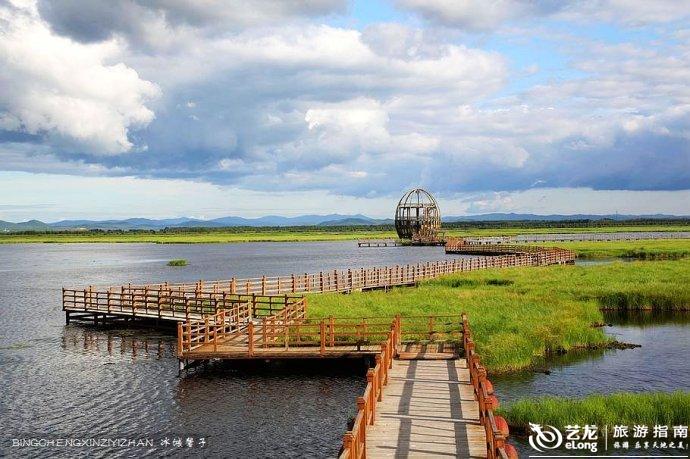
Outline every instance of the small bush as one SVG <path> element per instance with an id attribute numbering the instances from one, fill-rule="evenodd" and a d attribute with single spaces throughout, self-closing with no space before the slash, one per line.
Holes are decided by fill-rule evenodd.
<path id="1" fill-rule="evenodd" d="M 183 259 L 173 259 L 175 260 L 171 260 L 166 264 L 169 266 L 173 266 L 177 267 L 186 266 L 187 264 L 187 260 Z"/>

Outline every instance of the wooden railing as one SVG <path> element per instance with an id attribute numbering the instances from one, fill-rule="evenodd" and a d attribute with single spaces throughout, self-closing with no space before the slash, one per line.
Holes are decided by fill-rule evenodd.
<path id="1" fill-rule="evenodd" d="M 501 244 L 559 242 L 570 242 L 589 241 L 593 242 L 602 241 L 623 241 L 644 240 L 667 239 L 686 239 L 690 238 L 690 231 L 635 231 L 621 232 L 618 231 L 614 232 L 571 233 L 559 233 L 527 234 L 512 236 L 497 236 L 469 237 L 464 239 L 469 243 L 484 244 Z"/>
<path id="2" fill-rule="evenodd" d="M 275 315 L 247 320 L 237 329 L 215 331 L 217 327 L 225 322 L 218 318 L 223 312 L 227 321 L 228 312 L 224 311 L 209 319 L 191 320 L 178 326 L 178 357 L 182 359 L 189 358 L 202 358 L 202 352 L 210 354 L 219 350 L 217 345 L 231 346 L 234 353 L 245 353 L 251 357 L 261 350 L 279 349 L 286 351 L 310 348 L 323 355 L 335 350 L 351 349 L 371 351 L 371 346 L 378 346 L 387 340 L 391 325 L 390 317 L 346 318 L 332 318 L 306 319 L 306 297 L 297 302 L 291 303 Z M 460 315 L 445 315 L 396 317 L 394 321 L 398 337 L 404 337 L 406 341 L 437 341 L 460 342 L 461 338 Z M 204 344 L 213 344 L 205 347 L 200 351 Z"/>
<path id="3" fill-rule="evenodd" d="M 376 417 L 376 407 L 378 402 L 382 400 L 383 388 L 388 384 L 388 373 L 393 363 L 397 347 L 400 343 L 400 321 L 397 317 L 390 326 L 386 339 L 381 345 L 381 352 L 377 354 L 375 367 L 367 372 L 367 384 L 363 396 L 356 398 L 357 412 L 351 429 L 345 433 L 343 441 L 343 450 L 340 456 L 341 459 L 358 459 L 366 457 L 366 426 L 374 424 Z"/>
<path id="4" fill-rule="evenodd" d="M 445 247 L 446 254 L 498 255 L 498 257 L 509 256 L 515 256 L 520 258 L 520 266 L 526 265 L 537 266 L 545 265 L 569 263 L 574 261 L 576 256 L 574 252 L 570 250 L 553 247 L 542 247 L 514 244 L 508 244 L 500 243 L 488 244 L 481 242 L 473 242 L 460 238 L 456 238 L 448 241 Z"/>
<path id="5" fill-rule="evenodd" d="M 185 323 L 178 323 L 178 358 L 185 358 L 188 353 L 204 348 L 205 352 L 217 352 L 219 344 L 228 343 L 235 343 L 240 346 L 246 346 L 248 354 L 252 355 L 257 341 L 266 344 L 273 344 L 281 337 L 288 335 L 280 330 L 287 330 L 287 326 L 305 320 L 307 302 L 306 298 L 285 297 L 288 301 L 284 302 L 284 307 L 269 315 L 255 316 L 250 302 L 243 303 L 229 310 L 221 310 L 212 316 L 207 316 L 201 319 L 187 319 Z"/>
<path id="6" fill-rule="evenodd" d="M 573 251 L 553 248 L 544 249 L 520 247 L 514 251 L 509 251 L 513 246 L 500 245 L 502 253 L 510 253 L 498 256 L 454 259 L 405 265 L 326 271 L 309 274 L 295 274 L 287 276 L 267 277 L 213 281 L 200 281 L 193 283 L 163 283 L 140 285 L 129 284 L 115 287 L 98 288 L 91 286 L 84 289 L 63 289 L 63 309 L 95 309 L 103 311 L 127 309 L 131 307 L 174 312 L 172 314 L 215 313 L 224 307 L 215 307 L 211 310 L 209 305 L 221 300 L 223 294 L 234 295 L 253 295 L 265 297 L 296 293 L 344 292 L 415 284 L 421 281 L 449 274 L 483 269 L 558 264 L 574 261 Z M 461 244 L 450 240 L 445 250 L 449 253 L 462 252 Z M 485 253 L 494 253 L 488 248 L 473 247 Z"/>
<path id="7" fill-rule="evenodd" d="M 98 291 L 92 287 L 78 290 L 62 288 L 63 311 L 99 312 L 113 314 L 125 314 L 144 317 L 152 317 L 164 319 L 185 320 L 191 317 L 200 318 L 205 315 L 213 315 L 223 310 L 233 309 L 237 304 L 249 303 L 253 317 L 275 314 L 297 297 L 286 295 L 233 294 L 226 292 L 185 291 L 181 289 L 158 287 L 133 287 L 121 286 Z"/>
<path id="8" fill-rule="evenodd" d="M 202 347 L 207 344 L 214 344 L 214 350 L 217 350 L 217 344 L 221 341 L 238 335 L 251 319 L 251 308 L 249 303 L 242 303 L 229 310 L 223 310 L 211 316 L 207 316 L 201 320 L 187 320 L 185 324 L 178 323 L 178 341 L 177 352 L 179 357 L 186 352 L 190 352 Z"/>
<path id="9" fill-rule="evenodd" d="M 472 338 L 472 334 L 466 314 L 462 313 L 463 345 L 470 374 L 470 378 L 479 407 L 480 424 L 484 427 L 486 437 L 487 459 L 510 459 L 518 457 L 514 447 L 506 442 L 509 432 L 507 423 L 503 418 L 494 414 L 494 410 L 498 408 L 499 402 L 494 393 L 492 384 L 487 378 L 487 372 L 480 362 L 480 358 L 475 351 L 475 344 Z"/>

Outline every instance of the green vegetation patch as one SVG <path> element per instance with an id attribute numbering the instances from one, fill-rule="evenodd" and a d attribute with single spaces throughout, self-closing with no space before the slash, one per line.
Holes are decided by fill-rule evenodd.
<path id="1" fill-rule="evenodd" d="M 556 266 L 485 270 L 451 275 L 422 283 L 416 288 L 395 288 L 388 291 L 356 292 L 348 295 L 336 294 L 310 295 L 308 309 L 310 317 L 380 317 L 453 314 L 468 313 L 479 353 L 491 372 L 507 372 L 537 366 L 545 356 L 577 348 L 599 348 L 610 343 L 611 339 L 600 329 L 591 325 L 603 322 L 602 307 L 639 308 L 687 309 L 690 305 L 690 260 L 678 261 L 618 262 L 593 266 Z"/>
<path id="2" fill-rule="evenodd" d="M 690 408 L 690 392 L 677 391 L 672 393 L 618 393 L 607 395 L 593 395 L 580 399 L 561 397 L 530 398 L 518 401 L 498 410 L 504 416 L 510 425 L 520 431 L 529 431 L 529 422 L 550 425 L 562 429 L 567 425 L 648 425 L 687 425 Z"/>
<path id="3" fill-rule="evenodd" d="M 80 230 L 56 231 L 29 231 L 17 233 L 0 233 L 0 243 L 137 243 L 207 243 L 319 241 L 369 239 L 397 239 L 393 224 L 379 225 L 322 226 L 264 227 L 186 228 L 168 228 L 161 230 Z M 622 231 L 689 231 L 688 220 L 659 220 L 616 222 L 607 221 L 537 222 L 471 222 L 443 223 L 443 231 L 447 237 L 468 236 L 507 236 L 523 234 L 570 233 L 613 232 Z M 638 248 L 641 241 L 633 241 L 636 245 L 630 245 L 628 249 Z"/>
<path id="4" fill-rule="evenodd" d="M 533 244 L 540 246 L 555 246 L 575 251 L 578 258 L 587 259 L 625 258 L 637 260 L 677 260 L 690 257 L 690 239 L 661 239 L 657 240 L 629 241 L 587 241 L 544 243 Z"/>
<path id="5" fill-rule="evenodd" d="M 168 262 L 167 265 L 170 266 L 178 267 L 187 266 L 187 260 L 183 259 L 173 259 Z"/>

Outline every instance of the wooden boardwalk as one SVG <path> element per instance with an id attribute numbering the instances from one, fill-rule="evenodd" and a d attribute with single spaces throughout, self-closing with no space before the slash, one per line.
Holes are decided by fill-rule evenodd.
<path id="1" fill-rule="evenodd" d="M 449 274 L 485 269 L 573 263 L 575 256 L 572 251 L 552 248 L 540 249 L 523 246 L 496 245 L 479 247 L 475 244 L 462 244 L 462 240 L 450 240 L 446 246 L 446 253 L 489 255 L 501 255 L 470 258 L 451 258 L 444 260 L 414 264 L 327 271 L 272 277 L 263 276 L 258 278 L 209 281 L 199 281 L 192 283 L 162 283 L 139 285 L 130 284 L 106 287 L 62 288 L 62 304 L 68 321 L 71 313 L 79 313 L 77 317 L 97 319 L 98 315 L 105 317 L 137 317 L 180 322 L 188 320 L 197 320 L 225 309 L 231 309 L 236 303 L 285 303 L 283 295 L 311 293 L 347 292 L 415 285 L 421 281 Z"/>
<path id="2" fill-rule="evenodd" d="M 479 421 L 479 408 L 474 396 L 474 390 L 470 380 L 470 374 L 465 360 L 395 360 L 389 372 L 389 380 L 384 392 L 382 401 L 376 405 L 375 424 L 368 428 L 366 436 L 366 455 L 371 458 L 446 457 L 479 458 L 487 457 L 485 432 Z"/>
<path id="3" fill-rule="evenodd" d="M 374 247 L 378 248 L 379 247 L 396 247 L 403 246 L 402 241 L 398 240 L 359 240 L 357 243 L 359 247 L 365 247 L 369 248 Z"/>

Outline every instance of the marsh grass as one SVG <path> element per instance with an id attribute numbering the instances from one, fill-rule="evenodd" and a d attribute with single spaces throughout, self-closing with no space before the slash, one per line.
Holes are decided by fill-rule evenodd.
<path id="1" fill-rule="evenodd" d="M 632 426 L 636 424 L 649 426 L 660 425 L 687 425 L 690 408 L 690 392 L 677 391 L 672 393 L 618 393 L 606 395 L 593 395 L 578 399 L 558 397 L 531 398 L 518 401 L 499 409 L 499 413 L 519 432 L 528 431 L 530 422 L 549 425 L 562 429 L 567 425 L 625 425 Z"/>
<path id="2" fill-rule="evenodd" d="M 278 228 L 246 227 L 226 228 L 201 231 L 193 229 L 174 231 L 85 231 L 30 233 L 0 233 L 0 243 L 167 243 L 225 243 L 248 242 L 298 242 L 398 238 L 391 225 L 379 227 L 374 226 L 356 227 L 288 227 Z M 523 234 L 572 233 L 604 233 L 622 231 L 689 231 L 688 225 L 644 225 L 561 227 L 495 227 L 491 228 L 463 227 L 443 228 L 446 236 L 506 236 Z M 583 250 L 583 254 L 599 252 L 596 258 L 621 256 L 621 249 L 615 248 L 617 255 L 607 252 L 608 242 L 595 242 L 597 248 Z M 622 243 L 630 250 L 644 246 L 654 245 L 659 242 L 675 242 L 673 241 L 630 241 Z M 690 252 L 690 240 L 685 240 L 685 250 Z M 669 251 L 662 248 L 663 253 Z"/>
<path id="3" fill-rule="evenodd" d="M 690 257 L 690 239 L 672 239 L 660 240 L 628 241 L 588 241 L 545 243 L 533 244 L 541 246 L 557 246 L 575 251 L 578 258 L 585 259 L 623 258 L 634 260 L 677 260 Z"/>
<path id="4" fill-rule="evenodd" d="M 507 372 L 531 367 L 539 363 L 544 356 L 577 348 L 599 348 L 612 341 L 601 329 L 591 326 L 604 320 L 600 308 L 614 306 L 619 309 L 648 308 L 683 309 L 690 307 L 690 260 L 645 262 L 622 262 L 593 266 L 558 266 L 477 271 L 452 275 L 423 283 L 415 288 L 395 288 L 387 292 L 377 291 L 342 294 L 311 295 L 309 299 L 309 317 L 352 317 L 432 315 L 468 313 L 481 359 L 492 372 Z"/>
<path id="5" fill-rule="evenodd" d="M 174 260 L 170 260 L 167 264 L 169 266 L 178 267 L 187 266 L 187 260 L 183 259 L 172 259 Z"/>

